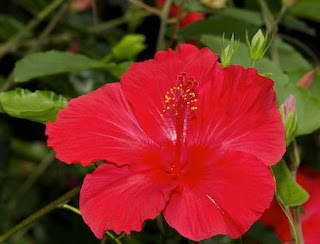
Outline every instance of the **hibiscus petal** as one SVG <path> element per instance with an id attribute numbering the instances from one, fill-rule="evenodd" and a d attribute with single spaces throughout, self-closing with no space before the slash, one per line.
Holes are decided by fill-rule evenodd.
<path id="1" fill-rule="evenodd" d="M 265 209 L 269 207 L 273 197 L 275 189 L 273 177 L 268 167 L 261 162 L 255 157 L 247 153 L 227 151 L 224 155 L 219 156 L 216 152 L 206 155 L 206 152 L 199 150 L 194 150 L 189 153 L 189 158 L 193 161 L 186 165 L 186 174 L 183 179 L 181 185 L 181 190 L 174 193 L 171 198 L 168 205 L 164 211 L 165 218 L 169 225 L 176 229 L 180 234 L 192 240 L 197 241 L 209 238 L 218 234 L 227 234 L 232 238 L 236 238 L 245 233 L 255 221 L 259 219 Z"/>
<path id="2" fill-rule="evenodd" d="M 190 127 L 194 129 L 189 134 L 189 140 L 191 144 L 197 144 L 201 143 L 213 147 L 220 147 L 225 150 L 234 150 L 249 153 L 255 156 L 267 165 L 272 165 L 278 162 L 285 152 L 285 132 L 280 113 L 277 108 L 275 93 L 273 89 L 273 81 L 265 77 L 258 75 L 255 69 L 245 69 L 240 66 L 233 65 L 224 69 L 216 66 L 215 70 L 212 74 L 211 82 L 207 84 L 207 89 L 203 90 L 197 112 L 197 120 L 195 125 Z"/>
<path id="3" fill-rule="evenodd" d="M 107 230 L 114 230 L 118 235 L 123 231 L 128 234 L 132 231 L 141 231 L 143 222 L 148 219 L 154 219 L 165 207 L 170 195 L 173 184 L 160 183 L 159 179 L 164 176 L 160 173 L 152 172 L 140 174 L 132 173 L 127 166 L 119 167 L 109 164 L 102 164 L 92 173 L 86 175 L 80 194 L 80 209 L 84 220 L 89 226 L 95 235 L 101 239 Z"/>
<path id="4" fill-rule="evenodd" d="M 60 111 L 56 122 L 48 122 L 46 132 L 48 136 L 48 146 L 55 150 L 57 158 L 66 163 L 80 163 L 85 166 L 93 162 L 100 160 L 106 160 L 114 162 L 119 165 L 136 162 L 140 160 L 139 155 L 142 151 L 149 151 L 156 147 L 154 142 L 148 137 L 140 127 L 128 104 L 123 94 L 119 83 L 108 84 L 93 92 L 70 101 L 66 108 Z"/>
<path id="5" fill-rule="evenodd" d="M 177 87 L 181 82 L 177 80 L 178 75 L 184 72 L 190 77 L 194 77 L 199 82 L 200 86 L 208 81 L 213 68 L 217 62 L 217 55 L 211 52 L 207 47 L 200 50 L 192 45 L 184 44 L 179 46 L 177 52 L 172 50 L 157 52 L 155 59 L 134 64 L 130 68 L 121 78 L 121 85 L 125 95 L 132 106 L 139 122 L 148 135 L 156 141 L 162 143 L 168 140 L 173 141 L 176 137 L 176 129 L 171 117 L 165 116 L 161 117 L 160 115 L 167 106 L 165 102 L 165 96 L 170 88 Z"/>

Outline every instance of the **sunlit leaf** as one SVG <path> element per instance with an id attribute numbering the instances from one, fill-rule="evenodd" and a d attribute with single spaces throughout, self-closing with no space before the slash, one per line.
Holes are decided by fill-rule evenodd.
<path id="1" fill-rule="evenodd" d="M 38 91 L 32 92 L 25 89 L 18 88 L 15 90 L 0 93 L 0 102 L 2 106 L 4 112 L 8 114 L 13 117 L 26 119 L 38 122 L 44 123 L 48 121 L 54 121 L 56 117 L 58 111 L 66 106 L 67 100 L 62 96 L 50 91 Z"/>
<path id="2" fill-rule="evenodd" d="M 316 21 L 320 21 L 320 1 L 318 0 L 299 0 L 290 8 L 290 12 L 294 15 L 299 17 L 308 18 Z"/>
<path id="3" fill-rule="evenodd" d="M 96 60 L 87 57 L 83 55 L 78 55 L 66 52 L 54 51 L 49 51 L 47 52 L 35 53 L 24 58 L 17 62 L 14 71 L 14 78 L 15 82 L 25 82 L 35 78 L 56 74 L 83 70 L 88 69 L 101 68 L 105 68 L 106 64 Z"/>
<path id="4" fill-rule="evenodd" d="M 276 195 L 278 199 L 283 204 L 286 206 L 292 207 L 299 206 L 306 202 L 309 198 L 309 194 L 299 185 L 293 177 L 286 164 L 283 159 L 279 163 L 274 166 L 271 167 L 274 176 L 276 181 Z"/>

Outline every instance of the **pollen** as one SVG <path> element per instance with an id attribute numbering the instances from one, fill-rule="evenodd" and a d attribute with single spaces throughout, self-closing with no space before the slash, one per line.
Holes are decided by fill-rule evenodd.
<path id="1" fill-rule="evenodd" d="M 166 91 L 164 98 L 165 107 L 160 114 L 161 117 L 164 117 L 165 114 L 170 114 L 176 116 L 183 114 L 188 116 L 192 112 L 198 109 L 197 106 L 197 95 L 196 90 L 199 85 L 198 81 L 192 76 L 188 76 L 187 72 L 182 72 L 177 78 L 177 85 L 170 88 Z"/>

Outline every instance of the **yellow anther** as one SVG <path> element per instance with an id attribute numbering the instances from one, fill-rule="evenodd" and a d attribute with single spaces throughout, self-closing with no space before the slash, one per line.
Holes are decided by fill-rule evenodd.
<path id="1" fill-rule="evenodd" d="M 170 108 L 170 106 L 167 106 L 167 110 L 171 109 Z"/>
<path id="2" fill-rule="evenodd" d="M 164 116 L 161 112 L 160 115 L 160 117 L 163 117 Z"/>
<path id="3" fill-rule="evenodd" d="M 197 102 L 197 99 L 192 100 L 195 102 Z"/>

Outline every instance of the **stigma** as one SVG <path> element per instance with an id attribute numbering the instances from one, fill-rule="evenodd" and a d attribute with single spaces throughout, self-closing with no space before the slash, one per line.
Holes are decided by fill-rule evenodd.
<path id="1" fill-rule="evenodd" d="M 183 72 L 177 76 L 177 85 L 172 87 L 168 90 L 164 96 L 164 108 L 160 114 L 161 117 L 168 115 L 172 115 L 177 116 L 182 115 L 189 115 L 194 111 L 198 109 L 197 104 L 198 99 L 197 98 L 196 89 L 199 85 L 198 81 L 194 77 L 190 76 L 185 72 Z"/>

